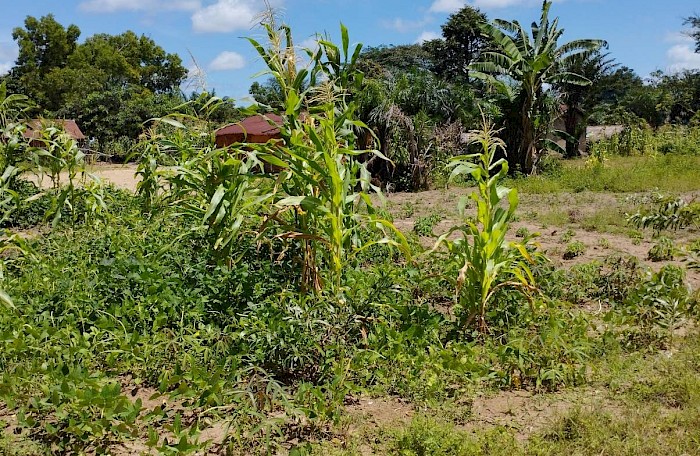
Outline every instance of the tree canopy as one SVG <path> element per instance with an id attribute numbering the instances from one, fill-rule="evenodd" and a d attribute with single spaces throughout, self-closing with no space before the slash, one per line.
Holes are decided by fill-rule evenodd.
<path id="1" fill-rule="evenodd" d="M 550 22 L 549 13 L 552 1 L 544 1 L 540 21 L 532 24 L 531 34 L 516 21 L 497 20 L 484 26 L 484 30 L 493 38 L 493 50 L 482 53 L 481 60 L 470 65 L 474 75 L 486 80 L 506 98 L 506 104 L 513 112 L 511 116 L 506 118 L 506 128 L 509 132 L 509 148 L 513 153 L 512 161 L 520 167 L 520 171 L 528 174 L 534 171 L 538 158 L 550 129 L 553 107 L 545 86 L 555 84 L 587 85 L 591 82 L 582 75 L 569 71 L 574 60 L 589 55 L 604 46 L 603 40 L 582 39 L 559 45 L 564 30 L 558 26 L 558 17 Z M 513 86 L 498 76 L 516 82 Z"/>
<path id="2" fill-rule="evenodd" d="M 168 106 L 174 106 L 176 101 L 166 102 L 170 97 L 180 98 L 179 87 L 188 73 L 179 56 L 167 52 L 150 38 L 127 31 L 118 35 L 99 34 L 89 37 L 82 43 L 78 42 L 81 32 L 75 24 L 64 27 L 50 14 L 39 19 L 29 16 L 22 27 L 15 28 L 12 35 L 19 47 L 19 55 L 15 64 L 5 79 L 9 87 L 15 92 L 24 94 L 36 102 L 43 115 L 75 118 L 79 120 L 88 135 L 104 141 L 124 136 L 134 138 L 141 132 L 141 124 Z"/>
<path id="3" fill-rule="evenodd" d="M 695 46 L 696 44 L 695 52 L 700 54 L 700 15 L 696 14 L 685 19 L 684 25 L 690 25 L 692 29 L 688 34 L 695 40 Z"/>
<path id="4" fill-rule="evenodd" d="M 431 56 L 435 72 L 446 80 L 469 82 L 469 65 L 476 60 L 490 43 L 490 36 L 484 33 L 483 27 L 487 22 L 487 16 L 478 9 L 467 5 L 454 14 L 450 15 L 447 21 L 442 27 L 442 39 L 431 40 L 425 43 L 424 47 Z"/>

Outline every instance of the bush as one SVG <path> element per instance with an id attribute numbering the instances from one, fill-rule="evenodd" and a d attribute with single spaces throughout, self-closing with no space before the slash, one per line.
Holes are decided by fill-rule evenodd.
<path id="1" fill-rule="evenodd" d="M 428 216 L 420 217 L 417 219 L 414 225 L 413 230 L 417 235 L 426 237 L 430 236 L 434 236 L 433 230 L 438 223 L 442 220 L 442 216 L 438 214 L 433 214 Z"/>
<path id="2" fill-rule="evenodd" d="M 666 237 L 660 237 L 655 245 L 651 247 L 648 253 L 647 258 L 652 261 L 656 262 L 661 261 L 669 261 L 673 260 L 674 256 L 675 248 L 674 244 L 672 240 Z"/>
<path id="3" fill-rule="evenodd" d="M 585 254 L 586 248 L 585 244 L 580 241 L 575 241 L 567 244 L 563 257 L 564 259 L 569 260 L 582 255 Z"/>

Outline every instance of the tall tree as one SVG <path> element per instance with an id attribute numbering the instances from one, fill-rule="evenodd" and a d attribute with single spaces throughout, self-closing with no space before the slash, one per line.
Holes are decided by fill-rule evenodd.
<path id="1" fill-rule="evenodd" d="M 267 109 L 274 111 L 279 111 L 283 109 L 284 103 L 284 94 L 282 88 L 277 80 L 271 77 L 267 79 L 264 83 L 257 82 L 253 82 L 249 90 L 249 92 L 257 103 Z"/>
<path id="2" fill-rule="evenodd" d="M 445 79 L 452 81 L 469 82 L 469 65 L 477 60 L 482 51 L 488 46 L 491 37 L 483 32 L 483 27 L 487 22 L 487 16 L 478 9 L 467 5 L 454 14 L 450 15 L 447 21 L 442 27 L 442 39 L 431 40 L 424 43 L 424 48 L 431 54 L 434 67 L 433 71 Z"/>
<path id="3" fill-rule="evenodd" d="M 416 44 L 411 45 L 387 46 L 368 47 L 363 50 L 359 62 L 362 70 L 369 74 L 367 70 L 371 68 L 376 71 L 387 71 L 393 73 L 397 73 L 409 71 L 413 71 L 417 69 L 428 70 L 433 67 L 432 55 L 423 46 Z M 372 68 L 371 64 L 379 65 Z"/>
<path id="4" fill-rule="evenodd" d="M 548 112 L 552 107 L 547 92 L 546 85 L 559 84 L 563 83 L 585 85 L 591 83 L 586 77 L 564 70 L 570 67 L 573 59 L 590 54 L 598 50 L 604 45 L 604 41 L 587 39 L 577 40 L 559 46 L 558 42 L 564 31 L 558 27 L 558 18 L 550 22 L 549 15 L 552 1 L 544 1 L 540 21 L 532 24 L 531 35 L 516 21 L 497 20 L 492 24 L 484 24 L 484 31 L 493 38 L 493 50 L 482 53 L 480 61 L 472 64 L 473 75 L 485 79 L 504 95 L 511 106 L 517 109 L 517 124 L 506 125 L 512 132 L 509 150 L 514 156 L 509 156 L 509 161 L 514 162 L 521 171 L 528 174 L 533 172 L 548 132 Z M 515 82 L 510 85 L 507 80 Z"/>
<path id="5" fill-rule="evenodd" d="M 690 25 L 692 29 L 688 34 L 690 36 L 695 40 L 696 47 L 695 50 L 696 53 L 700 53 L 700 15 L 696 14 L 685 19 L 684 25 Z"/>
<path id="6" fill-rule="evenodd" d="M 22 92 L 40 104 L 45 100 L 48 89 L 43 83 L 44 79 L 53 69 L 65 67 L 70 56 L 75 51 L 80 33 L 80 29 L 75 25 L 71 25 L 66 28 L 56 21 L 53 15 L 50 14 L 39 19 L 29 16 L 25 19 L 24 28 L 18 27 L 13 30 L 12 37 L 18 43 L 19 51 L 15 65 L 10 71 L 7 78 L 8 84 L 13 91 Z"/>
<path id="7" fill-rule="evenodd" d="M 16 28 L 12 34 L 19 46 L 19 56 L 7 79 L 10 88 L 35 100 L 47 116 L 71 117 L 82 121 L 87 134 L 105 141 L 124 136 L 134 138 L 140 133 L 142 122 L 163 113 L 160 107 L 173 105 L 174 101 L 181 101 L 179 87 L 187 73 L 179 56 L 167 52 L 147 36 L 139 36 L 130 31 L 118 35 L 98 34 L 88 38 L 81 44 L 76 43 L 81 31 L 74 24 L 65 28 L 51 15 L 39 18 L 26 17 L 24 28 Z"/>

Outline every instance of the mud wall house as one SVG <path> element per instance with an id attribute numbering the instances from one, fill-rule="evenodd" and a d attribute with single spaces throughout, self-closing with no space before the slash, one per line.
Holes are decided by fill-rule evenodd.
<path id="1" fill-rule="evenodd" d="M 239 122 L 225 126 L 215 132 L 215 142 L 217 147 L 221 148 L 229 146 L 233 144 L 264 144 L 271 140 L 281 139 L 280 127 L 284 123 L 284 119 L 278 115 L 269 113 L 264 115 L 260 114 L 249 117 Z M 279 172 L 282 168 L 265 163 L 265 172 Z"/>
<path id="2" fill-rule="evenodd" d="M 568 107 L 562 106 L 559 115 L 554 120 L 552 126 L 553 131 L 561 131 L 566 132 L 566 128 L 565 113 Z M 579 137 L 579 153 L 582 154 L 586 153 L 587 149 L 587 140 L 586 130 L 583 130 Z M 566 140 L 550 132 L 548 138 L 564 150 L 566 150 Z M 583 113 L 579 109 L 575 109 L 576 123 L 579 124 L 585 120 Z"/>
<path id="3" fill-rule="evenodd" d="M 30 140 L 30 145 L 34 147 L 41 147 L 45 144 L 41 140 L 41 130 L 52 126 L 57 127 L 63 130 L 73 139 L 77 142 L 79 147 L 85 147 L 87 143 L 87 139 L 77 124 L 75 120 L 69 119 L 32 119 L 27 124 L 27 128 L 23 135 Z"/>
<path id="4" fill-rule="evenodd" d="M 239 122 L 225 126 L 216 131 L 216 143 L 217 147 L 226 147 L 236 143 L 247 143 L 262 144 L 274 139 L 281 139 L 280 131 L 279 127 L 283 124 L 284 120 L 281 116 L 274 114 L 261 114 L 249 117 Z"/>

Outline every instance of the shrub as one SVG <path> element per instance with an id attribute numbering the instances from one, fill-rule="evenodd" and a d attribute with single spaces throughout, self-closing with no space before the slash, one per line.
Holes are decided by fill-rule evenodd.
<path id="1" fill-rule="evenodd" d="M 647 258 L 652 261 L 656 262 L 661 261 L 668 261 L 673 260 L 674 256 L 675 248 L 674 244 L 672 240 L 666 237 L 660 237 L 655 245 L 651 247 L 648 253 Z"/>
<path id="2" fill-rule="evenodd" d="M 417 235 L 422 236 L 434 236 L 433 230 L 438 223 L 442 220 L 442 216 L 438 214 L 433 214 L 428 216 L 420 217 L 417 219 L 414 225 L 413 230 Z"/>
<path id="3" fill-rule="evenodd" d="M 585 254 L 586 248 L 585 244 L 580 241 L 574 241 L 567 244 L 563 257 L 564 259 L 569 260 L 582 255 Z"/>

